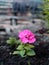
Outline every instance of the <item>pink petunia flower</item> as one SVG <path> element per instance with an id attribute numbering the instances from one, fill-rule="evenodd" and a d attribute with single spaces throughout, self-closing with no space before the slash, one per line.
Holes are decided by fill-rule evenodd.
<path id="1" fill-rule="evenodd" d="M 36 40 L 35 35 L 29 30 L 24 30 L 19 33 L 19 37 L 21 41 L 21 42 L 26 44 L 27 43 L 34 43 Z"/>

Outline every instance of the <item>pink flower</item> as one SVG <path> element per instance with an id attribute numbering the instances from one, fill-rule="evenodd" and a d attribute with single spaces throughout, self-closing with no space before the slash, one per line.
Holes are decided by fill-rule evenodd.
<path id="1" fill-rule="evenodd" d="M 19 37 L 22 43 L 34 43 L 36 40 L 35 35 L 29 30 L 24 30 L 19 33 Z"/>

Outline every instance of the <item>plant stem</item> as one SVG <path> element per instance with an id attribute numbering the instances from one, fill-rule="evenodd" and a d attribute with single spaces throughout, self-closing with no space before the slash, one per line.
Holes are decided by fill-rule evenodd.
<path id="1" fill-rule="evenodd" d="M 30 61 L 26 62 L 29 64 L 27 65 L 31 65 L 30 62 Z"/>

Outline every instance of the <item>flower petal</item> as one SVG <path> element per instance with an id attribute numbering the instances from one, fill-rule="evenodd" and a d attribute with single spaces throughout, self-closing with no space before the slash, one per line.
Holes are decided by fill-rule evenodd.
<path id="1" fill-rule="evenodd" d="M 26 38 L 22 38 L 20 39 L 22 43 L 27 43 L 28 41 L 28 39 Z"/>
<path id="2" fill-rule="evenodd" d="M 29 30 L 24 30 L 19 33 L 19 37 L 22 43 L 29 43 L 27 42 L 31 43 L 34 43 L 36 40 L 34 33 L 33 33 Z"/>
<path id="3" fill-rule="evenodd" d="M 29 43 L 34 43 L 36 40 L 36 38 L 33 38 L 29 40 L 28 39 Z"/>

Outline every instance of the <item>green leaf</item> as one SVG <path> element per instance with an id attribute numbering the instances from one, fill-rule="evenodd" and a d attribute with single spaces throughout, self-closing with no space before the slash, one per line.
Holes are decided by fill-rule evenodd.
<path id="1" fill-rule="evenodd" d="M 26 44 L 24 47 L 24 49 L 28 50 L 32 50 L 30 49 L 35 47 L 34 46 L 29 44 Z"/>
<path id="2" fill-rule="evenodd" d="M 31 44 L 27 45 L 31 48 L 34 48 L 34 45 L 29 45 Z"/>
<path id="3" fill-rule="evenodd" d="M 24 57 L 25 53 L 25 50 L 21 50 L 20 53 L 21 57 Z"/>
<path id="4" fill-rule="evenodd" d="M 27 55 L 30 56 L 34 56 L 35 54 L 34 50 L 31 50 L 27 52 Z"/>
<path id="5" fill-rule="evenodd" d="M 20 45 L 15 49 L 19 50 L 23 50 L 24 45 L 23 47 L 23 45 Z"/>
<path id="6" fill-rule="evenodd" d="M 10 40 L 7 40 L 7 43 L 10 44 Z"/>
<path id="7" fill-rule="evenodd" d="M 10 37 L 8 41 L 7 39 L 7 43 L 11 45 L 15 44 L 16 42 L 16 38 L 12 37 Z"/>
<path id="8" fill-rule="evenodd" d="M 29 46 L 25 46 L 24 49 L 29 50 L 31 49 Z"/>
<path id="9" fill-rule="evenodd" d="M 18 51 L 14 51 L 13 54 L 19 54 L 21 52 Z"/>
<path id="10" fill-rule="evenodd" d="M 17 44 L 20 44 L 22 42 L 19 40 L 17 40 Z"/>

